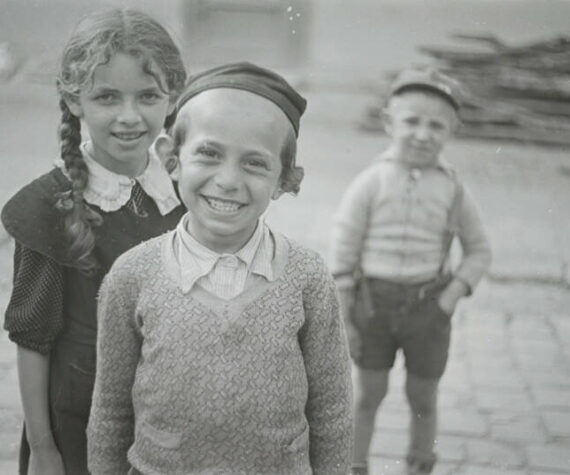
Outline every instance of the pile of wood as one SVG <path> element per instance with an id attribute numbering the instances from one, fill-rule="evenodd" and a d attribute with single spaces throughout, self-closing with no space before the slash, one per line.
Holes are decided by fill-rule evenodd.
<path id="1" fill-rule="evenodd" d="M 432 57 L 433 65 L 460 81 L 466 86 L 465 105 L 462 111 L 463 126 L 459 134 L 465 136 L 490 139 L 504 139 L 555 145 L 570 145 L 570 37 L 561 37 L 521 46 L 510 46 L 491 35 L 454 35 L 459 40 L 475 41 L 479 47 L 477 51 L 454 50 L 421 46 L 420 51 Z M 373 121 L 378 113 L 371 109 L 368 114 Z"/>

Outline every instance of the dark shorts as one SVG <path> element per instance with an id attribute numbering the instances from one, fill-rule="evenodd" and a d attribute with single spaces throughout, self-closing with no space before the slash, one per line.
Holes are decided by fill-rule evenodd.
<path id="1" fill-rule="evenodd" d="M 349 341 L 351 348 L 351 356 L 358 367 L 371 370 L 384 370 L 392 368 L 398 349 L 403 349 L 407 371 L 417 377 L 429 379 L 438 379 L 443 375 L 447 360 L 450 341 L 451 319 L 439 306 L 437 301 L 441 292 L 451 278 L 444 278 L 428 283 L 410 285 L 398 284 L 378 279 L 367 278 L 375 312 L 370 318 L 362 317 L 358 322 L 350 319 L 345 323 L 350 326 L 357 338 Z"/>

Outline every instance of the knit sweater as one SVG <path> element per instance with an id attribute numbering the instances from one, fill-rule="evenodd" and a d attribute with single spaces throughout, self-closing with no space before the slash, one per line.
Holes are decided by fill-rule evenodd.
<path id="1" fill-rule="evenodd" d="M 349 186 L 344 195 L 337 213 L 332 235 L 329 265 L 335 275 L 351 274 L 360 263 L 366 276 L 407 284 L 428 281 L 436 275 L 445 256 L 445 245 L 449 214 L 458 182 L 454 172 L 449 166 L 441 164 L 425 169 L 410 169 L 384 155 L 358 175 Z M 489 266 L 491 259 L 490 245 L 476 204 L 469 190 L 464 187 L 464 192 L 458 209 L 457 232 L 462 251 L 462 258 L 454 274 L 473 290 Z"/>
<path id="2" fill-rule="evenodd" d="M 172 232 L 135 247 L 119 258 L 105 279 L 100 292 L 97 374 L 88 432 L 89 448 L 89 467 L 93 474 L 127 473 L 129 463 L 143 474 L 347 474 L 351 450 L 351 389 L 349 359 L 333 281 L 322 260 L 317 254 L 288 241 L 287 263 L 275 281 L 249 288 L 230 301 L 220 299 L 205 291 L 184 294 L 173 276 L 166 271 L 163 256 Z"/>

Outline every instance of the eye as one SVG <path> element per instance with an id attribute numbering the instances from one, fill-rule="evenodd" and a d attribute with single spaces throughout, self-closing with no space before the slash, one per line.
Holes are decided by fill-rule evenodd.
<path id="1" fill-rule="evenodd" d="M 266 161 L 258 158 L 247 158 L 244 163 L 248 168 L 269 170 L 267 169 L 269 169 L 268 165 Z"/>
<path id="2" fill-rule="evenodd" d="M 196 149 L 196 154 L 202 157 L 214 159 L 219 157 L 219 154 L 217 150 L 211 147 L 207 146 L 201 146 Z"/>
<path id="3" fill-rule="evenodd" d="M 433 130 L 435 130 L 439 131 L 444 129 L 445 127 L 445 125 L 443 123 L 439 122 L 432 122 L 430 125 Z"/>
<path id="4" fill-rule="evenodd" d="M 140 97 L 141 101 L 146 104 L 153 104 L 161 100 L 162 99 L 162 95 L 157 92 L 153 91 L 149 91 L 141 94 Z"/>
<path id="5" fill-rule="evenodd" d="M 408 118 L 404 119 L 404 122 L 409 125 L 414 126 L 419 124 L 419 119 L 414 117 L 410 117 L 412 118 Z"/>
<path id="6" fill-rule="evenodd" d="M 104 105 L 108 105 L 112 104 L 116 100 L 116 96 L 115 94 L 110 92 L 105 92 L 107 93 L 102 93 L 96 96 L 95 96 L 94 100 L 98 103 Z"/>

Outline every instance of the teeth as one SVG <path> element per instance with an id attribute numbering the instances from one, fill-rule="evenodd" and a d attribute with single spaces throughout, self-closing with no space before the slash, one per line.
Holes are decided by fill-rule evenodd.
<path id="1" fill-rule="evenodd" d="M 130 132 L 128 133 L 115 133 L 114 135 L 120 139 L 125 140 L 132 140 L 140 137 L 143 134 L 140 132 Z"/>
<path id="2" fill-rule="evenodd" d="M 211 198 L 207 198 L 206 200 L 211 207 L 218 211 L 225 212 L 234 212 L 238 210 L 241 206 L 240 204 L 233 202 L 224 201 Z"/>

